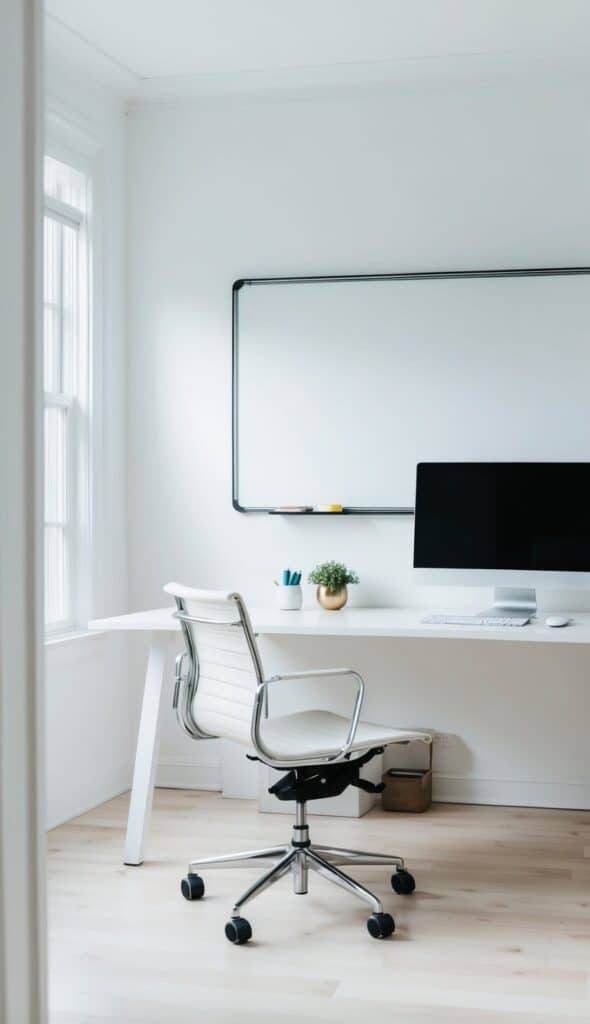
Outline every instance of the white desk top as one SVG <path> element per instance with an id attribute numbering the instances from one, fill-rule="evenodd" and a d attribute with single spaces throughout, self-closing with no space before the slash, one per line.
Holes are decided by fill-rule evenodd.
<path id="1" fill-rule="evenodd" d="M 453 639 L 471 639 L 497 641 L 590 644 L 590 613 L 571 613 L 572 623 L 567 627 L 551 628 L 544 625 L 545 613 L 540 613 L 538 620 L 524 627 L 491 627 L 424 624 L 421 620 L 428 610 L 413 608 L 346 608 L 336 612 L 319 609 L 306 609 L 299 611 L 281 611 L 275 608 L 255 608 L 249 609 L 253 626 L 258 635 L 295 636 L 373 637 Z M 180 623 L 172 617 L 173 608 L 168 607 L 107 618 L 93 620 L 87 625 L 90 630 L 104 631 L 117 630 L 178 632 Z"/>

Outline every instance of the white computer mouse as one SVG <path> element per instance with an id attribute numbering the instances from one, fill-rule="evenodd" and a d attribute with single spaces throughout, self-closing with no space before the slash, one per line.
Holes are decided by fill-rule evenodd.
<path id="1" fill-rule="evenodd" d="M 569 616 L 557 615 L 549 615 L 545 620 L 545 625 L 549 627 L 563 627 L 569 625 L 571 620 Z"/>

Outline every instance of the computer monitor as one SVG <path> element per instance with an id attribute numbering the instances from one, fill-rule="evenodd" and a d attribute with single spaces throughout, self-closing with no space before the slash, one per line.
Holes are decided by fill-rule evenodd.
<path id="1" fill-rule="evenodd" d="M 526 462 L 504 463 L 463 463 L 420 463 L 417 468 L 414 543 L 414 568 L 417 581 L 421 583 L 482 586 L 488 584 L 496 587 L 494 610 L 506 614 L 533 613 L 536 607 L 534 587 L 538 585 L 556 589 L 590 588 L 590 463 L 544 463 Z"/>

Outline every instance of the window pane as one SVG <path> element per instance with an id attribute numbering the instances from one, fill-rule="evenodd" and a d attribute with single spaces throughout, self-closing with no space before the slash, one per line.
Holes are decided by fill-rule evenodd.
<path id="1" fill-rule="evenodd" d="M 44 386 L 46 391 L 72 393 L 75 389 L 75 377 L 74 366 L 77 353 L 77 337 L 79 321 L 79 269 L 78 248 L 79 232 L 77 228 L 67 226 L 47 215 L 45 219 L 44 249 Z"/>
<path id="2" fill-rule="evenodd" d="M 44 302 L 57 304 L 60 300 L 61 286 L 59 278 L 59 266 L 60 222 L 46 215 L 44 221 Z"/>
<path id="3" fill-rule="evenodd" d="M 86 176 L 81 172 L 53 158 L 46 156 L 44 163 L 44 190 L 46 195 L 59 199 L 84 212 L 86 211 Z"/>
<path id="4" fill-rule="evenodd" d="M 65 531 L 64 527 L 54 526 L 45 526 L 45 617 L 47 626 L 66 621 L 69 617 L 67 585 L 67 549 Z"/>
<path id="5" fill-rule="evenodd" d="M 61 389 L 61 375 L 60 371 L 61 361 L 61 348 L 60 339 L 61 333 L 60 310 L 45 305 L 44 310 L 43 339 L 44 343 L 44 390 L 58 393 Z"/>
<path id="6" fill-rule="evenodd" d="M 44 388 L 48 391 L 60 391 L 62 386 L 62 344 L 61 311 L 62 288 L 61 279 L 61 225 L 47 216 L 44 219 Z"/>
<path id="7" fill-rule="evenodd" d="M 57 204 L 53 212 L 48 201 L 44 219 L 44 387 L 46 394 L 44 414 L 45 524 L 45 608 L 47 625 L 60 628 L 71 624 L 76 618 L 77 586 L 75 582 L 76 560 L 82 534 L 86 535 L 87 506 L 77 496 L 86 494 L 84 487 L 79 485 L 77 476 L 88 472 L 87 453 L 76 431 L 87 428 L 88 398 L 88 318 L 89 312 L 88 243 L 82 215 L 82 225 L 61 221 Z M 89 207 L 90 180 L 83 172 L 47 156 L 44 163 L 44 189 L 47 198 L 61 201 L 86 215 Z"/>
<path id="8" fill-rule="evenodd" d="M 61 372 L 62 390 L 71 393 L 75 391 L 75 364 L 78 354 L 78 286 L 79 282 L 78 247 L 78 229 L 65 226 L 61 226 L 62 246 L 61 254 L 62 266 L 61 272 L 62 282 L 62 342 L 61 349 L 62 355 Z"/>
<path id="9" fill-rule="evenodd" d="M 67 504 L 68 500 L 67 487 L 68 449 L 67 441 L 68 409 L 59 407 L 46 407 L 44 424 L 45 428 L 44 444 L 45 448 L 45 522 L 66 524 L 67 520 Z"/>

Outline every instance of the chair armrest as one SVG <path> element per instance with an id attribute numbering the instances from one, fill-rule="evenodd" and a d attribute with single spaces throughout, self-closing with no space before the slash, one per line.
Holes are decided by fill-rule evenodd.
<path id="1" fill-rule="evenodd" d="M 270 677 L 264 683 L 269 683 L 281 680 L 286 680 L 306 678 L 352 675 L 360 679 L 360 675 L 349 668 L 331 668 L 329 669 L 306 670 L 304 671 L 280 674 L 276 674 Z"/>
<path id="2" fill-rule="evenodd" d="M 347 754 L 353 745 L 359 720 L 364 694 L 364 681 L 358 672 L 348 668 L 335 668 L 303 671 L 275 675 L 264 681 L 257 688 L 253 710 L 251 728 L 251 737 L 254 748 L 259 756 L 267 763 L 274 767 L 295 767 L 303 763 L 300 759 L 274 757 L 266 748 L 260 733 L 260 722 L 267 692 L 270 685 L 277 682 L 311 678 L 321 678 L 343 676 L 351 676 L 356 680 L 357 690 L 348 733 L 344 744 L 319 760 L 323 762 L 329 762 L 337 760 Z"/>

